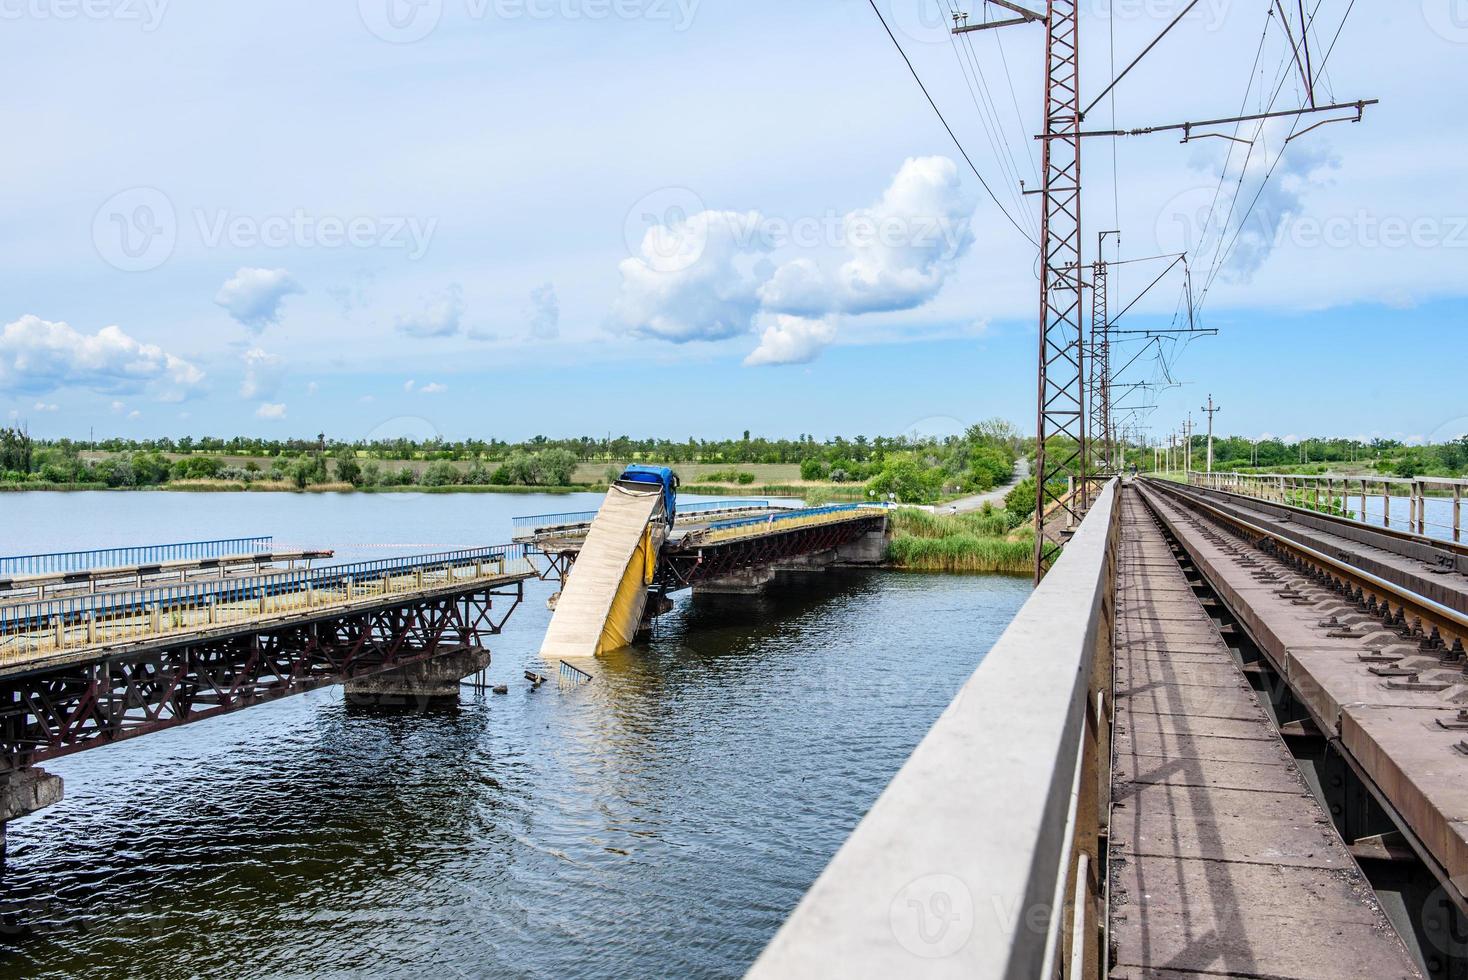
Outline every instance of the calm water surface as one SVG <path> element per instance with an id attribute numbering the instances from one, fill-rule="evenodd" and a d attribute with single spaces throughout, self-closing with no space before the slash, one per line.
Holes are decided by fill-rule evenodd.
<path id="1" fill-rule="evenodd" d="M 71 977 L 82 975 L 301 977 L 342 975 L 484 977 L 735 976 L 746 968 L 1028 596 L 1027 580 L 856 572 L 826 574 L 757 604 L 704 606 L 682 599 L 651 642 L 608 658 L 590 685 L 530 690 L 521 673 L 536 666 L 549 586 L 537 582 L 495 645 L 491 681 L 511 685 L 508 697 L 464 691 L 461 708 L 419 716 L 376 712 L 345 705 L 339 689 L 313 693 L 48 764 L 67 781 L 65 802 L 11 826 L 11 857 L 0 883 L 0 977 Z M 506 541 L 511 516 L 595 507 L 597 496 L 32 493 L 0 495 L 2 553 L 270 533 L 282 544 L 333 546 L 342 559 Z"/>

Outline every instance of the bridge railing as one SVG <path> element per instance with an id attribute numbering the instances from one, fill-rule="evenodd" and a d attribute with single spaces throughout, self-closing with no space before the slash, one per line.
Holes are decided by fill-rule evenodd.
<path id="1" fill-rule="evenodd" d="M 162 586 L 39 600 L 0 607 L 0 665 L 64 650 L 132 641 L 174 633 L 184 633 L 306 611 L 316 607 L 391 596 L 409 595 L 442 586 L 503 578 L 510 574 L 534 574 L 522 543 L 485 548 L 456 550 L 396 559 L 392 558 Z"/>
<path id="2" fill-rule="evenodd" d="M 1105 920 L 1095 871 L 1100 828 L 1109 810 L 1109 705 L 1115 573 L 1120 526 L 1119 486 L 1114 479 L 1100 493 L 1056 564 L 772 940 L 749 974 L 755 980 L 783 980 L 810 976 L 1048 978 L 1091 975 L 1104 955 L 1095 924 Z"/>
<path id="3" fill-rule="evenodd" d="M 734 537 L 741 537 L 753 530 L 768 528 L 772 530 L 788 530 L 806 526 L 830 523 L 855 518 L 864 512 L 883 513 L 888 509 L 883 505 L 852 503 L 793 509 L 754 517 L 738 518 L 714 522 L 705 530 L 699 533 L 698 543 L 711 543 Z"/>
<path id="4" fill-rule="evenodd" d="M 584 511 L 520 517 L 512 519 L 513 537 L 518 540 L 552 532 L 576 530 L 590 525 L 597 515 L 598 511 Z M 677 519 L 681 519 L 717 513 L 750 510 L 769 510 L 773 504 L 767 499 L 731 499 L 727 500 L 679 503 L 677 507 Z"/>
<path id="5" fill-rule="evenodd" d="M 0 556 L 0 576 L 23 575 L 83 571 L 101 568 L 151 564 L 180 560 L 217 558 L 246 554 L 263 554 L 273 549 L 273 536 L 248 537 L 123 547 L 25 555 Z"/>
<path id="6" fill-rule="evenodd" d="M 1372 526 L 1383 527 L 1456 542 L 1463 542 L 1463 498 L 1468 479 L 1433 477 L 1402 477 L 1288 474 L 1250 474 L 1233 472 L 1193 473 L 1189 474 L 1189 483 L 1195 487 L 1223 491 L 1350 518 Z"/>

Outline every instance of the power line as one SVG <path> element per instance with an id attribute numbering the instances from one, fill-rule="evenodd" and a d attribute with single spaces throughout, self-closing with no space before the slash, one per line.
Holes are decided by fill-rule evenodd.
<path id="1" fill-rule="evenodd" d="M 1038 246 L 1037 240 L 1025 231 L 999 200 L 993 190 L 974 164 L 967 151 L 959 140 L 918 74 L 910 59 L 884 18 L 874 0 L 868 0 L 870 7 L 878 18 L 892 43 L 902 57 L 914 79 L 918 84 L 928 102 L 957 148 L 990 198 L 1019 233 L 1032 244 Z"/>

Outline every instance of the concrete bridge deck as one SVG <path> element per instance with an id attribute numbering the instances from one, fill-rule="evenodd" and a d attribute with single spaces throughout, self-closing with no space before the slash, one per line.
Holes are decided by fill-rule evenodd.
<path id="1" fill-rule="evenodd" d="M 1423 540 L 1369 540 L 1312 515 L 1237 508 L 1235 501 L 1148 481 L 1125 487 L 1115 480 L 1096 495 L 1089 513 L 1031 599 L 819 878 L 750 972 L 761 980 L 814 975 L 946 977 L 1468 977 L 1468 791 L 1468 678 L 1461 644 L 1468 631 L 1454 570 L 1442 568 Z"/>

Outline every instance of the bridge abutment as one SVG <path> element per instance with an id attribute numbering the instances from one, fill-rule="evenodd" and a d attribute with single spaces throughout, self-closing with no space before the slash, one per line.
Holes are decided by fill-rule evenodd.
<path id="1" fill-rule="evenodd" d="M 491 650 L 483 647 L 469 647 L 436 656 L 427 660 L 348 681 L 344 687 L 349 703 L 385 707 L 424 708 L 430 705 L 457 701 L 462 680 L 486 669 L 491 664 Z"/>
<path id="2" fill-rule="evenodd" d="M 880 565 L 886 561 L 888 544 L 890 540 L 890 534 L 885 528 L 868 532 L 855 540 L 839 546 L 836 550 L 836 558 L 841 564 L 862 565 Z"/>
<path id="3" fill-rule="evenodd" d="M 7 848 L 7 829 L 9 821 L 24 817 L 61 801 L 63 797 L 63 779 L 41 769 L 32 768 L 15 771 L 0 775 L 0 865 L 4 861 Z"/>

